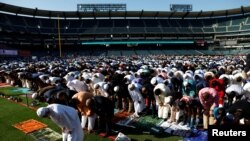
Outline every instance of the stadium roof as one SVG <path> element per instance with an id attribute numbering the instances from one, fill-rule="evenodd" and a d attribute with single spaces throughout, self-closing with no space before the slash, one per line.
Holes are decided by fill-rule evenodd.
<path id="1" fill-rule="evenodd" d="M 54 11 L 35 9 L 16 6 L 3 3 L 0 3 L 0 12 L 16 14 L 17 15 L 23 15 L 37 17 L 58 18 L 56 17 L 65 18 L 122 18 L 131 18 L 135 17 L 140 18 L 151 18 L 149 17 L 156 18 L 201 18 L 214 17 L 218 17 L 238 15 L 243 15 L 249 13 L 250 13 L 250 6 L 246 7 L 243 6 L 239 8 L 233 9 L 224 10 L 212 11 L 207 11 L 187 12 L 183 12 L 161 11 L 123 11 L 117 12 L 113 11 L 103 12 L 90 12 L 68 11 Z"/>

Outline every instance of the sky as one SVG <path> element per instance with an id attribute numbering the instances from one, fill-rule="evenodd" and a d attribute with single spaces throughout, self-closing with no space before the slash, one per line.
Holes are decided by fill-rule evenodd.
<path id="1" fill-rule="evenodd" d="M 250 6 L 250 0 L 0 0 L 0 2 L 9 4 L 19 6 L 30 8 L 37 8 L 41 10 L 63 11 L 76 11 L 77 9 L 77 4 L 106 4 L 110 3 L 119 4 L 117 3 L 123 4 L 127 4 L 127 11 L 142 11 L 140 10 L 149 11 L 169 11 L 170 9 L 170 4 L 192 4 L 193 6 L 193 11 L 199 11 L 201 10 L 206 11 L 223 10 L 228 9 L 239 8 L 242 6 Z"/>

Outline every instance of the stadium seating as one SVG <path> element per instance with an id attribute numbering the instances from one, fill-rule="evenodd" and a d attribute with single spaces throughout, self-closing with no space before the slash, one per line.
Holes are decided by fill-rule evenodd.
<path id="1" fill-rule="evenodd" d="M 90 19 L 78 20 L 60 20 L 60 28 L 69 30 L 62 30 L 62 33 L 81 34 L 83 30 L 88 30 L 95 34 L 112 33 L 125 33 L 129 32 L 134 33 L 147 33 L 176 32 L 184 33 L 188 32 L 200 33 L 205 32 L 203 33 L 232 32 L 236 32 L 242 30 L 250 30 L 250 22 L 246 16 L 238 16 L 229 18 L 205 19 L 183 19 L 185 20 L 177 19 L 132 19 L 128 20 L 122 19 L 108 19 L 94 20 Z M 1 29 L 16 32 L 40 33 L 36 28 L 41 29 L 41 33 L 57 33 L 57 30 L 53 30 L 57 27 L 57 19 L 47 19 L 27 17 L 6 14 L 0 13 L 0 24 L 3 28 Z M 8 28 L 8 26 L 12 27 L 14 28 Z M 189 29 L 192 28 L 192 30 Z"/>
<path id="2" fill-rule="evenodd" d="M 59 36 L 59 30 L 62 39 L 61 43 L 64 45 L 78 46 L 82 45 L 82 42 L 108 41 L 156 41 L 160 40 L 173 41 L 184 40 L 193 42 L 192 50 L 185 50 L 186 44 L 179 43 L 178 49 L 172 44 L 154 44 L 152 48 L 138 48 L 132 45 L 132 49 L 123 49 L 119 51 L 117 50 L 101 48 L 97 50 L 86 51 L 85 55 L 111 56 L 128 55 L 141 55 L 158 54 L 179 55 L 202 54 L 207 54 L 211 55 L 216 54 L 234 54 L 239 53 L 239 50 L 234 51 L 232 50 L 228 51 L 206 50 L 206 44 L 204 45 L 197 44 L 196 41 L 212 41 L 216 38 L 235 37 L 249 35 L 250 33 L 250 13 L 241 13 L 230 15 L 230 9 L 229 11 L 229 15 L 225 14 L 224 16 L 219 13 L 221 11 L 208 14 L 210 12 L 190 13 L 184 13 L 150 12 L 142 13 L 138 11 L 131 14 L 128 11 L 117 15 L 111 12 L 108 16 L 103 13 L 78 13 L 77 16 L 73 16 L 78 12 L 69 13 L 65 11 L 59 20 L 55 17 L 50 16 L 54 15 L 53 11 L 48 11 L 44 10 L 39 14 L 44 14 L 48 13 L 47 16 L 36 14 L 36 10 L 29 9 L 33 12 L 28 11 L 28 16 L 24 14 L 16 12 L 12 13 L 8 13 L 3 10 L 0 14 L 0 41 L 7 44 L 12 43 L 16 45 L 14 47 L 21 47 L 25 48 L 28 43 L 27 48 L 33 45 L 37 45 L 46 50 L 52 50 L 50 46 L 57 45 Z M 247 47 L 240 53 L 248 53 Z M 107 44 L 100 44 L 96 45 L 104 47 Z M 125 48 L 131 45 L 123 43 Z M 60 27 L 58 30 L 58 21 Z M 244 47 L 249 45 L 240 45 Z"/>

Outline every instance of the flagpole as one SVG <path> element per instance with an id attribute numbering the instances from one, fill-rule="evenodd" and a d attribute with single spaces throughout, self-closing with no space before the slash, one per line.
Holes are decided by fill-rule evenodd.
<path id="1" fill-rule="evenodd" d="M 59 51 L 60 57 L 62 57 L 61 45 L 61 41 L 60 28 L 60 20 L 58 15 L 58 37 Z"/>

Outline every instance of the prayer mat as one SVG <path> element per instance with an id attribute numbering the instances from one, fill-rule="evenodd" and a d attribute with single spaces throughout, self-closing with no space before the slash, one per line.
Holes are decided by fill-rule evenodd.
<path id="1" fill-rule="evenodd" d="M 192 130 L 190 130 L 190 128 L 184 125 L 177 124 L 173 123 L 169 123 L 166 121 L 164 122 L 159 126 L 162 127 L 164 130 L 164 132 L 172 135 L 180 136 L 184 137 L 188 137 L 192 134 Z"/>
<path id="2" fill-rule="evenodd" d="M 193 129 L 192 131 L 192 135 L 189 137 L 184 137 L 183 140 L 186 141 L 208 141 L 208 133 L 205 129 L 204 131 L 200 130 Z"/>
<path id="3" fill-rule="evenodd" d="M 1 87 L 0 89 L 0 93 L 1 93 L 7 96 L 13 96 L 16 95 L 14 96 L 21 95 L 30 94 L 31 92 L 28 88 L 14 87 L 10 86 L 12 87 Z"/>
<path id="4" fill-rule="evenodd" d="M 9 84 L 5 83 L 0 83 L 0 87 L 6 87 L 11 86 Z"/>
<path id="5" fill-rule="evenodd" d="M 134 126 L 134 122 L 137 122 L 139 118 L 138 117 L 134 117 L 131 113 L 130 115 L 125 117 L 126 118 L 123 118 L 120 120 L 114 123 L 118 124 L 117 125 L 131 128 L 137 128 Z"/>
<path id="6" fill-rule="evenodd" d="M 57 132 L 56 132 L 53 130 L 49 128 L 44 128 L 39 130 L 38 130 L 31 133 L 29 135 L 33 136 L 31 137 L 33 138 L 37 141 L 61 141 L 62 139 L 62 135 Z"/>
<path id="7" fill-rule="evenodd" d="M 135 121 L 130 124 L 136 127 L 136 128 L 142 131 L 148 131 L 153 127 L 157 126 L 158 125 L 164 120 L 160 119 L 151 117 L 153 116 L 148 115 L 144 116 L 143 116 L 137 119 L 138 120 L 133 120 Z"/>
<path id="8" fill-rule="evenodd" d="M 106 138 L 108 138 L 112 140 L 113 141 L 115 141 L 116 137 L 112 135 L 111 135 Z M 105 135 L 105 133 L 100 133 L 99 136 L 104 137 Z"/>
<path id="9" fill-rule="evenodd" d="M 47 125 L 38 121 L 34 120 L 35 119 L 32 119 L 18 123 L 14 125 L 13 126 L 18 129 L 22 131 L 26 134 L 30 133 L 43 128 L 47 127 Z"/>
<path id="10" fill-rule="evenodd" d="M 123 120 L 129 117 L 132 113 L 124 112 L 118 112 L 114 115 L 113 122 L 115 123 L 119 121 Z"/>

